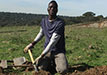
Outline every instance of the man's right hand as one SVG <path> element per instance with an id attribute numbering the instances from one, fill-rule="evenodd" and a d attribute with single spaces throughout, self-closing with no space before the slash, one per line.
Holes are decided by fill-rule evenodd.
<path id="1" fill-rule="evenodd" d="M 33 48 L 34 47 L 32 43 L 31 43 L 24 48 L 24 52 L 27 53 L 29 49 Z"/>

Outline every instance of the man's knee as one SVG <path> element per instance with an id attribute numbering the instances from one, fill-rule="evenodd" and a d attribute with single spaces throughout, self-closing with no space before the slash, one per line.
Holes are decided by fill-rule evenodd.
<path id="1" fill-rule="evenodd" d="M 56 69 L 57 72 L 62 74 L 67 72 L 68 66 L 68 62 L 65 55 L 63 54 L 65 53 L 61 53 L 57 54 L 55 59 Z"/>
<path id="2" fill-rule="evenodd" d="M 50 57 L 49 56 L 45 56 L 45 57 L 40 60 L 42 61 L 39 61 L 37 65 L 39 70 L 47 70 L 51 63 Z"/>
<path id="3" fill-rule="evenodd" d="M 61 74 L 65 74 L 67 72 L 68 68 L 67 67 L 64 67 L 60 68 L 56 68 L 56 71 Z"/>

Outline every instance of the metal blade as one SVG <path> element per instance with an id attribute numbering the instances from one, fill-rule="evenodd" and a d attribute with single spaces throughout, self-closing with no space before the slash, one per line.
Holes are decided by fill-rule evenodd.
<path id="1" fill-rule="evenodd" d="M 7 60 L 1 60 L 0 66 L 3 68 L 7 68 Z"/>
<path id="2" fill-rule="evenodd" d="M 25 57 L 18 57 L 20 58 L 15 58 L 13 59 L 14 65 L 21 65 L 25 63 L 26 61 Z"/>

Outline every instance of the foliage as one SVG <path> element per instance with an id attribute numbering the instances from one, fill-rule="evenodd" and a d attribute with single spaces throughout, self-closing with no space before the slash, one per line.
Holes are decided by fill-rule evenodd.
<path id="1" fill-rule="evenodd" d="M 0 21 L 0 26 L 18 26 L 25 25 L 23 26 L 28 25 L 39 25 L 42 17 L 45 16 L 47 15 L 44 15 L 32 14 L 18 13 L 12 13 L 4 12 L 0 12 L 0 18 L 1 16 Z"/>
<path id="2" fill-rule="evenodd" d="M 91 12 L 87 12 L 82 15 L 85 17 L 91 17 L 89 16 L 94 17 L 95 15 L 95 13 Z"/>
<path id="3" fill-rule="evenodd" d="M 25 26 L 38 25 L 40 25 L 41 19 L 46 16 L 48 15 L 38 14 L 32 14 L 28 13 L 30 14 L 22 13 L 16 13 L 4 12 L 0 12 L 0 26 L 23 26 L 21 25 Z M 98 21 L 103 19 L 105 18 L 101 15 L 97 16 L 95 16 L 95 13 L 91 12 L 87 12 L 85 13 L 81 16 L 69 17 L 71 16 L 58 16 L 65 20 L 66 25 L 70 25 L 80 23 L 89 22 Z"/>

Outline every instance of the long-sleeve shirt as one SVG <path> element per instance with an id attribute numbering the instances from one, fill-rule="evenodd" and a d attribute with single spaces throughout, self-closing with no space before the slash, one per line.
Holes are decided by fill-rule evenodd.
<path id="1" fill-rule="evenodd" d="M 38 42 L 44 35 L 45 37 L 44 51 L 41 53 L 45 54 L 49 52 L 50 51 L 62 52 L 65 53 L 65 45 L 64 30 L 64 26 L 65 24 L 63 20 L 59 18 L 58 18 L 55 20 L 51 22 L 50 23 L 48 17 L 47 17 L 43 19 L 42 18 L 40 31 L 37 36 L 34 40 L 34 41 Z"/>

